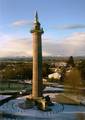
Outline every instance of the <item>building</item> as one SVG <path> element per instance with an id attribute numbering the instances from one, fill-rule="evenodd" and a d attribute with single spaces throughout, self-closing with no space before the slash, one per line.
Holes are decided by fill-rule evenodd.
<path id="1" fill-rule="evenodd" d="M 56 79 L 60 80 L 61 76 L 61 74 L 57 72 L 55 73 L 49 74 L 48 77 L 50 79 L 54 78 L 52 79 Z"/>

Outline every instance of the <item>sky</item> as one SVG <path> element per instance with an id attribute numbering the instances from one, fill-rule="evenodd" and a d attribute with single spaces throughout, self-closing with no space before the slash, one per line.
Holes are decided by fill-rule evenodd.
<path id="1" fill-rule="evenodd" d="M 32 56 L 32 35 L 30 32 L 31 28 L 32 30 L 35 14 L 36 10 L 38 12 L 39 20 L 44 30 L 44 33 L 42 37 L 42 48 L 43 56 L 85 56 L 85 0 L 0 0 L 0 57 L 8 57 L 25 56 L 27 57 Z"/>

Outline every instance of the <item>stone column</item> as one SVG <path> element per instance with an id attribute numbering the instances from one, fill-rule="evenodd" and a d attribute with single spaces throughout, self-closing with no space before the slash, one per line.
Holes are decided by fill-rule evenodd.
<path id="1" fill-rule="evenodd" d="M 36 12 L 36 16 L 35 19 L 36 19 L 34 23 L 34 26 L 33 30 L 31 30 L 33 41 L 33 73 L 32 88 L 32 95 L 33 99 L 35 99 L 42 96 L 42 47 L 41 36 L 43 32 L 43 30 L 44 29 L 40 28 L 40 24 L 38 20 L 38 16 Z"/>

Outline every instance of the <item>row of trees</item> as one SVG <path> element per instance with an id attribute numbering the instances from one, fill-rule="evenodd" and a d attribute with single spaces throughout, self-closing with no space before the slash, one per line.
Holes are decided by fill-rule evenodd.
<path id="1" fill-rule="evenodd" d="M 32 79 L 32 63 L 18 63 L 20 64 L 16 63 L 14 64 L 9 64 L 6 66 L 1 70 L 0 71 L 0 79 L 3 80 L 9 80 L 12 79 L 10 80 L 14 79 L 18 79 L 23 80 L 28 79 Z M 43 63 L 43 77 L 47 77 L 50 72 L 51 74 L 50 68 L 49 70 L 49 65 L 47 63 Z"/>
<path id="2" fill-rule="evenodd" d="M 28 64 L 22 63 L 24 64 L 20 63 L 22 64 L 10 64 L 4 68 L 1 72 L 1 78 L 2 80 L 6 80 L 9 79 L 7 80 L 14 79 L 28 79 L 26 78 L 31 79 L 32 77 L 32 64 Z"/>

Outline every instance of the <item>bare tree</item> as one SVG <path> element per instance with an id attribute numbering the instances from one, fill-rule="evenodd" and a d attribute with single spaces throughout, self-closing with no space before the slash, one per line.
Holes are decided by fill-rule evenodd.
<path id="1" fill-rule="evenodd" d="M 76 120 L 85 120 L 85 115 L 82 113 L 77 113 L 76 116 Z"/>
<path id="2" fill-rule="evenodd" d="M 64 85 L 66 89 L 68 86 L 68 92 L 72 93 L 76 94 L 74 93 L 79 94 L 81 93 L 82 82 L 80 72 L 78 69 L 74 68 L 72 68 L 72 70 L 66 73 L 66 75 L 64 81 Z"/>

